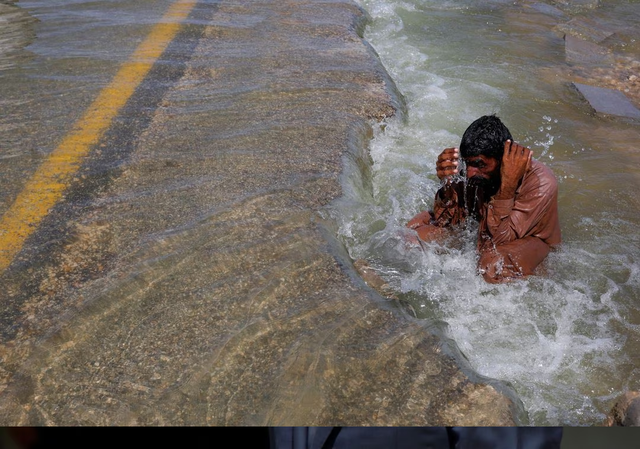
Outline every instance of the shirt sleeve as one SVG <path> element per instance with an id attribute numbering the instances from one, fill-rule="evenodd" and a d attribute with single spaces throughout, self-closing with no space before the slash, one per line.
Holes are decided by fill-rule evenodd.
<path id="1" fill-rule="evenodd" d="M 464 206 L 464 186 L 462 182 L 457 182 L 451 183 L 447 182 L 440 188 L 436 194 L 433 210 L 434 220 L 434 224 L 440 227 L 455 225 L 463 221 L 466 216 L 466 210 Z"/>
<path id="2" fill-rule="evenodd" d="M 498 200 L 492 198 L 488 203 L 486 215 L 487 229 L 495 245 L 504 244 L 533 234 L 542 219 L 550 210 L 557 198 L 557 184 L 555 178 L 551 175 L 542 174 L 531 172 L 523 181 L 523 183 L 514 198 Z"/>

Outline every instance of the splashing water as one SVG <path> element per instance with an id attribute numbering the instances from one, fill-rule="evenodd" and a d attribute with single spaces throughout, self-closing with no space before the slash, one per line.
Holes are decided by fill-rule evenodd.
<path id="1" fill-rule="evenodd" d="M 587 114 L 580 99 L 568 89 L 561 36 L 557 35 L 556 28 L 583 11 L 564 11 L 565 15 L 551 16 L 534 11 L 528 2 L 427 1 L 361 0 L 373 19 L 365 37 L 371 42 L 409 105 L 406 121 L 393 120 L 378 130 L 370 148 L 373 163 L 371 189 L 350 190 L 332 211 L 339 223 L 339 234 L 353 258 L 366 258 L 422 319 L 446 321 L 447 330 L 478 373 L 512 383 L 523 400 L 533 425 L 577 425 L 600 424 L 616 397 L 626 389 L 640 389 L 640 312 L 636 311 L 640 296 L 640 251 L 638 202 L 633 191 L 639 187 L 636 166 L 637 125 Z M 404 226 L 417 212 L 431 208 L 439 183 L 435 173 L 435 160 L 442 149 L 458 145 L 464 129 L 479 116 L 497 112 L 517 139 L 533 149 L 534 157 L 552 168 L 558 179 L 563 246 L 544 261 L 542 275 L 504 285 L 488 285 L 476 273 L 476 224 L 469 224 L 457 238 L 440 245 L 431 243 L 418 247 L 406 244 L 404 237 L 414 232 Z M 638 20 L 637 14 L 620 1 L 607 9 L 590 12 L 611 20 Z"/>

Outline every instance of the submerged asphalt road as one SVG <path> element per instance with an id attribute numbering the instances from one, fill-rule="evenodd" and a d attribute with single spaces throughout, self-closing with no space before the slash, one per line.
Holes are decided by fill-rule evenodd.
<path id="1" fill-rule="evenodd" d="M 345 160 L 352 160 L 366 173 L 371 124 L 402 110 L 402 101 L 372 49 L 360 37 L 366 16 L 352 1 L 266 0 L 262 1 L 175 2 L 191 6 L 188 25 L 184 25 L 89 150 L 78 171 L 71 174 L 61 198 L 34 229 L 2 275 L 1 319 L 0 422 L 6 425 L 491 425 L 505 425 L 523 418 L 518 404 L 481 379 L 469 380 L 451 354 L 456 352 L 426 323 L 410 318 L 397 303 L 380 297 L 357 276 L 323 209 L 340 195 Z"/>

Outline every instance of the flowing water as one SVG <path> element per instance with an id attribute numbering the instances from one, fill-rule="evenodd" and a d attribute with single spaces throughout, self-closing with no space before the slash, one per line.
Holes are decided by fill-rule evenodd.
<path id="1" fill-rule="evenodd" d="M 390 121 L 377 132 L 370 151 L 374 162 L 370 178 L 354 170 L 344 176 L 345 195 L 331 210 L 339 225 L 338 233 L 354 258 L 366 258 L 423 319 L 441 322 L 479 373 L 514 384 L 535 424 L 599 424 L 616 396 L 627 389 L 640 389 L 640 288 L 639 187 L 638 122 L 594 115 L 569 83 L 597 80 L 600 85 L 628 89 L 637 102 L 640 43 L 640 2 L 615 0 L 595 9 L 512 1 L 360 0 L 373 19 L 366 34 L 408 103 L 406 117 Z M 124 1 L 38 0 L 16 2 L 0 0 L 0 213 L 4 213 L 31 174 L 92 101 L 172 2 L 152 0 Z M 551 167 L 559 179 L 563 247 L 548 258 L 545 275 L 507 285 L 487 285 L 475 274 L 474 229 L 452 247 L 428 246 L 425 251 L 403 245 L 404 224 L 418 211 L 429 208 L 438 185 L 434 170 L 434 159 L 444 147 L 457 145 L 467 124 L 487 112 L 502 117 L 516 139 L 532 147 L 535 157 Z M 617 30 L 602 42 L 612 53 L 606 63 L 566 62 L 562 35 L 568 31 L 586 32 L 583 20 L 596 20 L 599 26 Z M 181 102 L 185 116 L 218 107 L 201 92 Z M 261 17 L 258 12 L 245 23 L 224 23 L 231 15 L 215 19 L 241 33 Z M 254 85 L 255 98 L 268 97 L 267 86 Z M 192 180 L 195 185 L 208 179 L 206 174 Z M 187 21 L 198 26 L 197 12 Z"/>
<path id="2" fill-rule="evenodd" d="M 640 186 L 640 124 L 627 119 L 596 116 L 569 83 L 575 81 L 624 90 L 638 105 L 640 54 L 640 2 L 605 2 L 598 8 L 506 1 L 364 0 L 360 2 L 373 18 L 365 34 L 406 99 L 409 110 L 404 120 L 391 121 L 379 130 L 372 144 L 373 168 L 369 188 L 354 174 L 347 180 L 351 190 L 336 207 L 340 235 L 354 259 L 366 258 L 422 319 L 441 321 L 478 373 L 511 383 L 520 394 L 534 424 L 599 425 L 621 391 L 640 388 L 640 201 L 637 193 Z M 559 208 L 563 239 L 562 248 L 548 257 L 544 274 L 506 285 L 488 285 L 476 274 L 475 233 L 471 228 L 463 240 L 447 247 L 428 245 L 423 250 L 403 244 L 406 222 L 419 211 L 430 208 L 439 183 L 435 175 L 435 159 L 444 147 L 457 146 L 466 127 L 477 117 L 495 112 L 509 127 L 515 139 L 532 148 L 535 158 L 550 166 L 559 180 Z M 606 29 L 617 32 L 604 42 L 614 58 L 605 62 L 565 60 L 563 34 L 584 32 L 584 23 L 596 24 L 588 32 Z"/>
<path id="3" fill-rule="evenodd" d="M 3 175 L 0 181 L 0 214 L 10 206 L 23 184 L 86 109 L 102 87 L 111 80 L 120 64 L 125 61 L 171 2 L 167 1 L 114 1 L 92 2 L 59 0 L 37 1 L 0 1 L 0 170 Z"/>

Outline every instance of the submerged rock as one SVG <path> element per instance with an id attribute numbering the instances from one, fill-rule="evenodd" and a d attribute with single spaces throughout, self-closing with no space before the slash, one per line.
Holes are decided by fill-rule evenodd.
<path id="1" fill-rule="evenodd" d="M 370 266 L 366 260 L 359 259 L 354 262 L 354 266 L 361 277 L 362 277 L 366 284 L 375 290 L 383 296 L 390 298 L 398 299 L 392 289 L 386 281 Z"/>
<path id="2" fill-rule="evenodd" d="M 567 61 L 575 63 L 607 64 L 613 62 L 610 53 L 606 48 L 594 43 L 569 35 L 565 35 L 565 52 Z"/>
<path id="3" fill-rule="evenodd" d="M 565 13 L 561 10 L 549 4 L 545 3 L 538 2 L 528 5 L 533 9 L 541 13 L 556 17 L 565 17 Z"/>
<path id="4" fill-rule="evenodd" d="M 591 106 L 597 113 L 626 117 L 636 119 L 640 119 L 640 110 L 634 106 L 622 92 L 616 90 L 592 86 L 574 82 L 573 84 L 577 90 L 581 93 Z"/>
<path id="5" fill-rule="evenodd" d="M 581 16 L 572 19 L 565 23 L 558 25 L 558 29 L 569 35 L 570 35 L 596 43 L 600 43 L 614 34 L 615 30 L 610 27 L 609 25 L 599 22 L 588 17 Z"/>
<path id="6" fill-rule="evenodd" d="M 617 400 L 607 418 L 606 423 L 609 426 L 615 426 L 636 427 L 640 426 L 640 392 L 636 391 L 632 391 L 626 393 Z"/>

